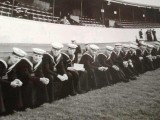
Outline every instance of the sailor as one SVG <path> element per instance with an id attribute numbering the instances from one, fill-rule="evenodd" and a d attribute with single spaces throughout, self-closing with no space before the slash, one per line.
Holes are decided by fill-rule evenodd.
<path id="1" fill-rule="evenodd" d="M 44 77 L 43 71 L 42 68 L 42 59 L 43 55 L 46 51 L 43 50 L 38 48 L 32 48 L 33 52 L 32 56 L 30 56 L 30 61 L 32 62 L 33 66 L 33 70 L 31 75 L 31 79 L 34 80 L 34 84 L 33 88 L 35 92 L 36 93 L 32 96 L 35 97 L 34 105 L 35 107 L 40 105 L 44 103 L 44 102 L 48 102 L 49 100 L 47 88 L 48 82 L 49 84 L 49 79 Z"/>
<path id="2" fill-rule="evenodd" d="M 67 50 L 63 52 L 62 53 L 63 58 L 65 67 L 67 71 L 71 73 L 73 78 L 73 83 L 75 91 L 75 92 L 80 93 L 82 93 L 86 91 L 88 87 L 87 84 L 88 86 L 88 78 L 87 71 L 84 70 L 86 69 L 76 70 L 74 67 L 74 63 L 78 63 L 77 62 L 74 52 L 75 53 L 77 46 L 78 45 L 72 44 L 68 44 L 67 46 Z"/>
<path id="3" fill-rule="evenodd" d="M 0 59 L 0 115 L 4 114 L 6 111 L 6 110 L 4 102 L 4 98 L 3 94 L 2 87 L 6 80 L 5 81 L 2 77 L 6 75 L 7 70 L 8 66 L 6 62 L 2 59 Z"/>
<path id="4" fill-rule="evenodd" d="M 131 47 L 129 48 L 130 50 L 129 49 L 130 53 L 131 57 L 130 57 L 132 61 L 133 65 L 135 69 L 138 74 L 142 74 L 144 70 L 143 62 L 140 58 L 139 60 L 139 56 L 137 54 L 138 49 L 139 50 L 138 46 L 134 44 L 130 44 L 129 46 Z"/>
<path id="5" fill-rule="evenodd" d="M 7 64 L 8 68 L 7 66 L 7 78 L 4 83 L 3 86 L 4 102 L 5 100 L 6 111 L 9 113 L 14 111 L 12 110 L 19 110 L 23 108 L 22 92 L 22 88 L 23 82 L 20 80 L 18 75 L 22 73 L 18 73 L 17 69 L 19 62 L 20 64 L 21 59 L 27 55 L 24 51 L 18 48 L 13 48 L 13 50 L 12 54 L 8 57 L 4 58 L 4 60 Z"/>
<path id="6" fill-rule="evenodd" d="M 114 64 L 121 68 L 125 75 L 127 79 L 135 80 L 136 78 L 130 69 L 129 70 L 128 63 L 124 60 L 123 59 L 124 54 L 123 56 L 124 53 L 122 53 L 122 44 L 120 43 L 116 43 L 113 51 L 111 55 L 112 60 Z"/>
<path id="7" fill-rule="evenodd" d="M 149 44 L 145 45 L 147 46 L 145 50 L 143 55 L 145 68 L 146 71 L 154 70 L 153 62 L 153 58 L 151 54 L 152 50 L 154 46 Z"/>
<path id="8" fill-rule="evenodd" d="M 63 47 L 63 44 L 59 43 L 60 42 L 56 42 L 51 44 L 52 46 L 52 48 L 50 52 L 43 55 L 42 63 L 43 71 L 45 77 L 49 78 L 50 81 L 48 85 L 49 101 L 51 102 L 55 99 L 59 99 L 68 96 L 69 94 L 71 95 L 75 95 L 73 88 L 71 74 L 66 71 L 63 61 L 63 57 L 62 56 L 61 51 Z"/>
<path id="9" fill-rule="evenodd" d="M 101 86 L 98 86 L 99 80 L 98 82 L 99 76 L 101 74 L 97 75 L 96 72 L 103 72 L 103 74 L 106 68 L 103 67 L 99 65 L 97 61 L 96 62 L 97 52 L 99 49 L 99 47 L 98 46 L 94 44 L 90 44 L 88 48 L 89 48 L 82 56 L 80 62 L 78 63 L 83 64 L 84 64 L 84 68 L 87 70 L 88 76 L 88 82 L 89 80 L 88 85 L 89 89 L 95 89 Z M 109 84 L 108 82 L 107 84 Z"/>

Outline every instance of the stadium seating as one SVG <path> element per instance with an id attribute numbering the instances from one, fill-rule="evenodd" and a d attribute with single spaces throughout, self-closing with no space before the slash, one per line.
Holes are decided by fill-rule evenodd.
<path id="1" fill-rule="evenodd" d="M 53 14 L 46 11 L 40 10 L 40 9 L 33 6 L 26 5 L 22 4 L 17 5 L 19 6 L 14 6 L 14 12 L 18 7 L 21 8 L 23 10 L 28 10 L 27 13 L 27 14 L 32 16 L 32 20 L 40 21 L 45 22 L 47 22 L 58 23 L 59 17 L 57 17 L 53 16 Z M 11 16 L 12 10 L 12 5 L 4 3 L 1 3 L 0 1 L 0 15 L 9 16 Z"/>
<path id="2" fill-rule="evenodd" d="M 88 16 L 84 16 L 80 18 L 80 21 L 81 25 L 86 26 L 99 27 L 104 27 L 106 26 L 100 23 L 101 22 L 94 20 L 96 19 L 90 18 L 86 17 Z"/>
<path id="3" fill-rule="evenodd" d="M 160 23 L 153 23 L 141 21 L 131 22 L 133 21 L 118 21 L 115 23 L 119 26 L 117 27 L 126 28 L 159 28 L 160 27 Z"/>
<path id="4" fill-rule="evenodd" d="M 60 23 L 60 18 L 55 16 L 51 13 L 43 9 L 43 10 L 37 7 L 20 3 L 20 4 L 14 6 L 12 12 L 12 5 L 7 3 L 4 3 L 0 2 L 0 15 L 11 17 L 10 16 L 18 17 L 11 14 L 16 11 L 17 8 L 21 8 L 22 15 L 26 9 L 27 11 L 27 19 L 38 21 L 54 23 Z M 123 28 L 158 28 L 160 27 L 160 23 L 155 23 L 140 21 L 128 21 L 126 20 L 120 21 L 117 19 L 114 27 Z M 79 25 L 79 24 L 83 26 L 102 27 L 105 27 L 105 25 L 93 18 L 89 18 L 88 16 L 84 16 L 79 18 L 79 23 L 70 18 L 69 22 L 73 25 Z M 23 18 L 23 16 L 19 17 L 22 18 Z"/>

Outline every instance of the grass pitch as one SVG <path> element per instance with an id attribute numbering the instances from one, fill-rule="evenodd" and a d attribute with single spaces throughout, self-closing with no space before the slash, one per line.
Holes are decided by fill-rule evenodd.
<path id="1" fill-rule="evenodd" d="M 88 93 L 80 95 L 77 95 L 73 97 L 68 97 L 64 99 L 57 101 L 56 101 L 51 104 L 47 103 L 37 108 L 33 109 L 27 109 L 26 111 L 20 112 L 15 112 L 14 114 L 0 117 L 0 120 L 160 120 L 160 69 L 154 71 L 148 72 L 138 77 L 138 80 L 132 81 L 128 83 L 120 83 L 110 86 L 104 87 L 104 88 L 88 92 Z"/>

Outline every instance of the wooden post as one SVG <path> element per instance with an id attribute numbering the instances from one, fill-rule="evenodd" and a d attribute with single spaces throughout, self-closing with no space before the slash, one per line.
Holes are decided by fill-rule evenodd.
<path id="1" fill-rule="evenodd" d="M 135 20 L 134 8 L 132 8 L 132 13 L 133 23 Z"/>
<path id="2" fill-rule="evenodd" d="M 13 2 L 12 5 L 12 10 L 11 15 L 13 18 L 14 6 L 15 0 L 11 1 Z"/>
<path id="3" fill-rule="evenodd" d="M 55 0 L 53 0 L 53 4 L 52 8 L 53 6 L 52 17 L 52 22 L 54 22 L 54 18 L 55 6 Z"/>
<path id="4" fill-rule="evenodd" d="M 104 26 L 104 10 L 103 1 L 102 3 L 102 7 L 101 11 L 102 15 L 102 20 Z"/>
<path id="5" fill-rule="evenodd" d="M 119 7 L 119 13 L 118 11 L 119 15 L 119 21 L 121 21 L 121 14 L 120 5 Z"/>

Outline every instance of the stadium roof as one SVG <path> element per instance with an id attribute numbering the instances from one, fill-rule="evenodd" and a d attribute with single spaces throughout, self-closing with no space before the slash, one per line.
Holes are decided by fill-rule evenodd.
<path id="1" fill-rule="evenodd" d="M 135 6 L 140 7 L 151 8 L 155 8 L 159 9 L 160 7 L 160 0 L 106 0 L 104 1 L 108 1 L 116 3 L 120 3 L 121 4 Z"/>

